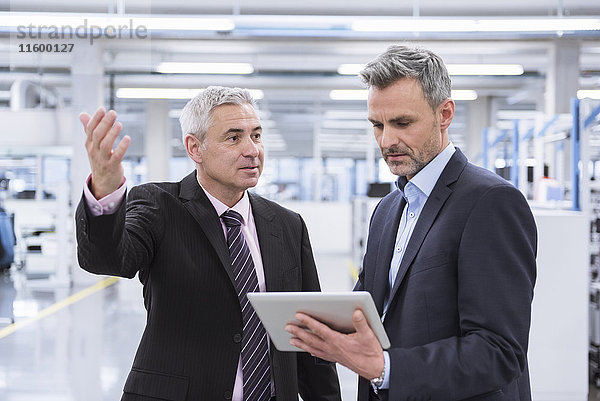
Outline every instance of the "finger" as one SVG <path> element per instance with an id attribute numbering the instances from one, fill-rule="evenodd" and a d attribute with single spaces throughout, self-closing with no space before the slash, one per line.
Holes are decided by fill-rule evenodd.
<path id="1" fill-rule="evenodd" d="M 352 321 L 357 333 L 372 332 L 372 331 L 365 318 L 364 314 L 361 309 L 356 309 L 353 314 L 352 319 Z"/>
<path id="2" fill-rule="evenodd" d="M 302 325 L 306 326 L 309 330 L 317 336 L 321 338 L 325 338 L 329 336 L 333 331 L 326 325 L 303 313 L 297 313 L 294 318 L 299 321 Z"/>
<path id="3" fill-rule="evenodd" d="M 122 161 L 131 141 L 130 137 L 127 135 L 123 137 L 114 151 L 112 157 L 116 161 L 117 161 L 121 162 Z"/>
<path id="4" fill-rule="evenodd" d="M 115 141 L 122 129 L 122 124 L 119 122 L 115 122 L 101 141 L 99 145 L 99 148 L 104 151 L 110 153 L 113 149 Z"/>
<path id="5" fill-rule="evenodd" d="M 313 356 L 319 356 L 319 357 L 324 354 L 323 353 L 315 348 L 306 343 L 300 339 L 294 337 L 290 339 L 290 344 L 305 351 L 309 353 Z"/>
<path id="6" fill-rule="evenodd" d="M 295 325 L 288 324 L 285 329 L 287 331 L 291 334 L 293 339 L 312 348 L 317 348 L 322 349 L 325 342 L 321 338 L 317 336 L 307 329 L 303 327 Z"/>
<path id="7" fill-rule="evenodd" d="M 85 129 L 87 134 L 90 135 L 104 116 L 105 116 L 106 112 L 106 111 L 103 107 L 99 107 L 96 111 L 92 117 L 87 123 Z"/>
<path id="8" fill-rule="evenodd" d="M 88 124 L 91 118 L 92 117 L 88 114 L 84 112 L 82 112 L 81 114 L 80 112 L 79 118 L 84 128 L 84 132 Z"/>
<path id="9" fill-rule="evenodd" d="M 97 125 L 92 132 L 92 141 L 95 146 L 99 147 L 103 139 L 104 139 L 108 132 L 113 126 L 115 122 L 117 115 L 114 110 L 110 110 L 100 121 Z"/>

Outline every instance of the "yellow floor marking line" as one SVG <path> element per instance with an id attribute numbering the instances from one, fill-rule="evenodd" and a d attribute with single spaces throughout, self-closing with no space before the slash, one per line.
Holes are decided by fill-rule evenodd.
<path id="1" fill-rule="evenodd" d="M 7 336 L 20 329 L 44 318 L 68 306 L 85 298 L 114 284 L 120 280 L 116 277 L 111 277 L 105 279 L 50 306 L 41 311 L 35 316 L 12 324 L 0 330 L 0 339 Z"/>

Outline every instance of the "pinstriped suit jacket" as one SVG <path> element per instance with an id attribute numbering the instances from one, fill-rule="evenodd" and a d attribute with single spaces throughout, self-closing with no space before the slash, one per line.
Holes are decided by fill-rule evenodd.
<path id="1" fill-rule="evenodd" d="M 195 171 L 177 183 L 149 183 L 132 188 L 127 199 L 115 214 L 92 217 L 83 198 L 76 211 L 78 254 L 80 266 L 89 272 L 133 278 L 139 271 L 147 314 L 147 323 L 124 389 L 122 400 L 171 400 L 175 401 L 222 400 L 231 399 L 241 347 L 242 318 L 231 270 L 228 250 L 219 218 L 210 202 L 197 182 Z M 254 194 L 249 194 L 262 255 L 267 291 L 316 291 L 320 288 L 306 226 L 299 215 Z M 306 400 L 341 400 L 335 365 L 318 361 L 305 353 L 281 353 L 271 345 L 271 362 L 277 399 L 284 401 L 297 399 L 298 392 Z"/>

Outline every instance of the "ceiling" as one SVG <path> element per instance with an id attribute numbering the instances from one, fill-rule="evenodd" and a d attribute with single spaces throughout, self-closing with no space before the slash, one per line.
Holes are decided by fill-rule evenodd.
<path id="1" fill-rule="evenodd" d="M 477 16 L 512 15 L 518 16 L 529 15 L 544 16 L 561 14 L 566 15 L 597 15 L 599 6 L 596 0 L 507 0 L 500 2 L 495 2 L 476 0 L 461 0 L 450 2 L 442 2 L 438 0 L 420 0 L 406 1 L 372 0 L 367 2 L 363 0 L 304 0 L 300 2 L 291 0 L 284 1 L 262 0 L 223 0 L 219 1 L 203 0 L 190 1 L 186 0 L 88 0 L 84 1 L 62 0 L 1 0 L 0 10 L 11 11 L 56 12 L 111 12 L 122 11 L 128 13 L 207 14 L 304 15 L 413 15 L 416 11 L 422 16 Z"/>
<path id="2" fill-rule="evenodd" d="M 338 75 L 337 68 L 344 63 L 366 63 L 393 43 L 408 41 L 422 45 L 440 54 L 447 63 L 514 63 L 523 65 L 524 74 L 517 76 L 452 76 L 453 89 L 475 89 L 480 99 L 489 99 L 490 109 L 542 110 L 548 67 L 554 43 L 562 40 L 579 47 L 580 88 L 600 88 L 600 30 L 583 34 L 562 33 L 528 34 L 514 33 L 490 34 L 425 32 L 421 33 L 357 33 L 345 28 L 352 19 L 368 16 L 393 16 L 419 18 L 516 16 L 521 17 L 563 17 L 600 16 L 600 2 L 596 0 L 507 0 L 500 2 L 469 0 L 442 3 L 438 0 L 416 0 L 410 2 L 309 0 L 297 1 L 242 0 L 232 1 L 136 0 L 114 1 L 90 0 L 77 2 L 64 0 L 0 0 L 0 11 L 39 13 L 59 13 L 47 16 L 49 25 L 59 15 L 66 13 L 114 13 L 128 15 L 147 14 L 233 17 L 237 28 L 231 32 L 197 31 L 154 32 L 147 40 L 100 40 L 106 81 L 107 104 L 112 100 L 119 115 L 127 115 L 124 127 L 138 145 L 129 150 L 132 155 L 143 153 L 146 101 L 115 98 L 112 87 L 155 87 L 202 88 L 211 85 L 237 86 L 263 90 L 265 96 L 259 103 L 265 121 L 273 155 L 312 157 L 314 150 L 313 136 L 318 132 L 323 156 L 364 157 L 366 144 L 372 145 L 365 120 L 366 101 L 332 101 L 328 95 L 332 89 L 361 89 L 358 77 Z M 64 106 L 70 103 L 71 59 L 57 54 L 35 55 L 10 59 L 15 43 L 14 31 L 0 29 L 0 91 L 6 91 L 16 79 L 31 79 L 52 90 Z M 254 72 L 249 75 L 159 74 L 154 70 L 160 61 L 197 62 L 243 62 L 252 64 Z M 457 116 L 450 132 L 459 147 L 467 144 L 470 102 L 458 102 Z M 176 140 L 180 137 L 177 121 L 173 119 L 174 154 L 184 153 Z M 168 108 L 176 110 L 185 104 L 185 100 L 170 100 Z M 19 44 L 36 41 L 23 39 Z M 337 122 L 331 111 L 338 112 Z M 496 119 L 492 114 L 490 124 Z"/>

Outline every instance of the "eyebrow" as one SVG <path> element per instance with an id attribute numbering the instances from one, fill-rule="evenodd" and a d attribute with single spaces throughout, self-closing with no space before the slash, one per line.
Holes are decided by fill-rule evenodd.
<path id="1" fill-rule="evenodd" d="M 395 117 L 387 121 L 389 123 L 407 122 L 411 122 L 414 121 L 414 118 L 410 116 L 406 115 L 403 115 Z M 381 123 L 380 121 L 373 118 L 368 118 L 368 120 L 372 123 Z"/>
<path id="2" fill-rule="evenodd" d="M 239 128 L 230 128 L 223 134 L 236 133 L 243 133 L 244 131 L 243 129 Z M 262 131 L 262 126 L 259 125 L 252 129 L 252 132 L 261 131 Z"/>
<path id="3" fill-rule="evenodd" d="M 407 115 L 403 115 L 405 116 L 401 116 L 395 117 L 389 120 L 390 123 L 409 122 L 413 121 L 414 119 L 414 118 Z"/>

